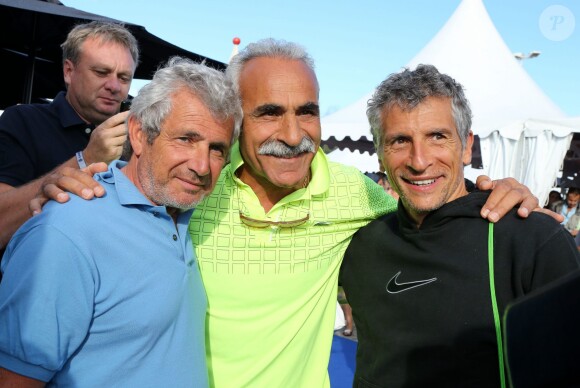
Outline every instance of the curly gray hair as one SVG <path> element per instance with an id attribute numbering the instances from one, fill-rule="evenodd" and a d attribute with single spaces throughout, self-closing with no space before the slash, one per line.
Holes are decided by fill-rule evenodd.
<path id="1" fill-rule="evenodd" d="M 382 160 L 382 154 L 379 150 L 383 148 L 383 135 L 382 120 L 386 110 L 395 105 L 404 110 L 410 110 L 414 108 L 428 97 L 447 97 L 451 99 L 452 112 L 455 124 L 464 149 L 472 123 L 472 112 L 461 85 L 448 75 L 440 73 L 435 66 L 421 64 L 414 70 L 405 69 L 401 72 L 392 74 L 379 85 L 367 105 L 367 115 L 371 129 L 374 144 L 380 159 Z"/>
<path id="2" fill-rule="evenodd" d="M 171 95 L 180 88 L 186 88 L 197 96 L 210 111 L 214 118 L 221 120 L 234 119 L 234 132 L 231 140 L 232 144 L 238 138 L 242 117 L 242 112 L 239 99 L 233 89 L 231 83 L 222 72 L 181 57 L 172 57 L 165 66 L 157 70 L 151 82 L 144 86 L 133 100 L 130 110 L 130 115 L 138 119 L 147 136 L 148 142 L 152 143 L 160 133 L 161 124 L 171 109 Z M 132 152 L 129 140 L 124 144 L 123 159 L 127 160 Z"/>

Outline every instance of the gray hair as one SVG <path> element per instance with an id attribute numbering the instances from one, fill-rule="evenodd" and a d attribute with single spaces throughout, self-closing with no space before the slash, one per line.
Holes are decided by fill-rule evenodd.
<path id="1" fill-rule="evenodd" d="M 441 73 L 434 66 L 420 64 L 413 72 L 407 68 L 399 73 L 392 74 L 378 86 L 367 106 L 367 115 L 371 128 L 374 144 L 380 159 L 382 158 L 383 138 L 382 117 L 385 112 L 385 108 L 389 109 L 395 105 L 404 110 L 412 110 L 428 97 L 444 97 L 451 98 L 452 115 L 462 144 L 462 148 L 465 148 L 472 121 L 472 115 L 469 103 L 464 94 L 462 86 L 449 76 Z"/>
<path id="2" fill-rule="evenodd" d="M 314 62 L 312 58 L 303 47 L 295 43 L 282 40 L 278 40 L 271 38 L 266 38 L 249 44 L 241 51 L 231 59 L 226 71 L 226 75 L 232 82 L 234 88 L 239 96 L 239 77 L 245 64 L 252 59 L 263 57 L 278 58 L 302 61 L 314 74 Z"/>
<path id="3" fill-rule="evenodd" d="M 231 84 L 222 72 L 194 62 L 189 59 L 178 57 L 172 57 L 165 66 L 156 71 L 151 82 L 144 86 L 133 100 L 130 110 L 130 116 L 134 117 L 141 123 L 142 129 L 147 136 L 147 140 L 151 144 L 160 133 L 162 123 L 171 110 L 172 96 L 178 89 L 185 88 L 197 96 L 209 110 L 214 118 L 221 121 L 234 118 L 234 132 L 231 140 L 232 144 L 238 138 L 242 117 L 242 112 L 239 99 L 233 89 Z M 132 152 L 129 139 L 124 144 L 122 159 L 127 160 Z"/>
<path id="4" fill-rule="evenodd" d="M 63 64 L 68 58 L 73 64 L 77 64 L 80 58 L 82 44 L 89 38 L 94 38 L 99 39 L 104 42 L 112 42 L 117 43 L 127 48 L 130 52 L 136 68 L 139 62 L 139 52 L 138 43 L 136 39 L 129 30 L 122 25 L 117 23 L 93 21 L 94 22 L 76 25 L 69 33 L 65 42 L 60 45 L 63 51 Z"/>

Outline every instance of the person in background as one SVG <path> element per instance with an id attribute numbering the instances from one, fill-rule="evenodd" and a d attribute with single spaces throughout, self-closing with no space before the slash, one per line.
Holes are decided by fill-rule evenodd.
<path id="1" fill-rule="evenodd" d="M 577 238 L 580 230 L 580 210 L 577 210 L 569 219 L 567 223 L 563 226 L 571 233 L 571 235 Z"/>
<path id="2" fill-rule="evenodd" d="M 342 329 L 342 334 L 348 337 L 352 336 L 354 328 L 353 316 L 352 315 L 352 310 L 345 295 L 343 287 L 339 283 L 338 290 L 338 294 L 337 299 L 341 309 L 344 316 L 345 325 Z"/>
<path id="3" fill-rule="evenodd" d="M 565 219 L 560 223 L 574 236 L 576 236 L 578 227 L 578 223 L 580 220 L 580 189 L 575 187 L 569 187 L 564 200 L 557 201 L 552 206 L 552 210 L 557 213 L 562 215 Z"/>
<path id="4" fill-rule="evenodd" d="M 386 193 L 393 197 L 397 201 L 399 197 L 398 195 L 392 188 L 385 173 L 381 171 L 382 172 L 366 173 L 364 174 L 381 186 L 382 186 Z"/>
<path id="5" fill-rule="evenodd" d="M 256 386 L 261 387 L 329 387 L 328 367 L 336 312 L 338 271 L 350 239 L 357 230 L 381 215 L 395 210 L 396 203 L 383 189 L 354 168 L 328 161 L 320 147 L 321 131 L 319 108 L 319 88 L 312 59 L 300 45 L 280 40 L 266 39 L 248 45 L 232 59 L 226 72 L 240 95 L 244 115 L 240 140 L 232 147 L 231 161 L 224 169 L 213 192 L 194 210 L 189 227 L 208 299 L 206 348 L 211 386 L 222 387 Z M 482 216 L 496 220 L 519 202 L 523 202 L 519 210 L 524 216 L 539 204 L 526 188 L 509 179 L 496 183 L 492 199 L 480 210 Z M 56 179 L 56 185 L 47 185 L 45 193 L 54 199 L 63 194 L 60 190 L 98 189 L 101 196 L 102 188 L 84 173 L 73 172 L 80 184 L 72 185 L 68 179 Z M 480 189 L 492 188 L 492 181 L 479 178 Z M 45 200 L 39 198 L 33 209 Z"/>
<path id="6" fill-rule="evenodd" d="M 473 138 L 471 130 L 471 109 L 460 84 L 431 65 L 420 65 L 414 70 L 407 69 L 389 77 L 379 85 L 369 102 L 367 112 L 377 151 L 393 187 L 400 196 L 397 212 L 383 216 L 360 229 L 353 238 L 345 254 L 339 279 L 348 296 L 357 330 L 358 345 L 354 386 L 391 387 L 414 387 L 439 386 L 483 387 L 506 386 L 501 335 L 501 316 L 508 303 L 580 268 L 580 255 L 570 235 L 551 217 L 535 212 L 524 221 L 513 210 L 495 224 L 480 217 L 480 208 L 488 198 L 490 192 L 466 190 L 463 167 L 470 163 Z"/>
<path id="7" fill-rule="evenodd" d="M 154 75 L 153 80 L 141 89 L 132 106 L 128 122 L 128 162 L 115 161 L 97 178 L 108 194 L 100 200 L 86 201 L 74 195 L 67 204 L 50 203 L 43 213 L 26 222 L 16 233 L 7 248 L 2 265 L 4 276 L 0 291 L 0 387 L 72 386 L 123 387 L 202 387 L 209 385 L 205 356 L 205 317 L 207 301 L 187 227 L 194 206 L 212 190 L 225 163 L 241 120 L 240 102 L 222 72 L 176 57 Z"/>
<path id="8" fill-rule="evenodd" d="M 399 196 L 398 194 L 392 187 L 388 180 L 388 178 L 386 174 L 385 173 L 381 173 L 379 177 L 379 179 L 377 183 L 381 185 L 388 194 L 392 196 L 395 200 L 399 200 Z"/>
<path id="9" fill-rule="evenodd" d="M 128 112 L 119 113 L 120 103 L 127 98 L 132 79 L 139 60 L 139 51 L 136 39 L 127 29 L 116 23 L 93 22 L 75 26 L 69 33 L 65 42 L 61 46 L 63 50 L 63 70 L 66 92 L 60 92 L 50 104 L 25 104 L 7 108 L 0 117 L 0 214 L 0 255 L 12 235 L 30 216 L 28 205 L 49 176 L 63 167 L 82 168 L 94 162 L 109 162 L 119 157 L 126 138 L 125 122 Z"/>
<path id="10" fill-rule="evenodd" d="M 543 207 L 546 209 L 552 209 L 554 203 L 562 200 L 562 197 L 559 191 L 555 190 L 551 190 L 548 197 L 548 200 L 545 206 Z"/>

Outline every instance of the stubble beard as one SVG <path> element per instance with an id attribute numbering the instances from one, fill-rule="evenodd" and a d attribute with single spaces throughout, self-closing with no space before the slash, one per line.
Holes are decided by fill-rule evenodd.
<path id="1" fill-rule="evenodd" d="M 141 185 L 146 196 L 155 204 L 177 209 L 184 211 L 195 208 L 199 202 L 203 200 L 206 194 L 205 192 L 200 194 L 199 198 L 188 202 L 183 201 L 179 201 L 169 193 L 169 186 L 161 184 L 156 181 L 151 164 L 147 164 L 141 172 L 140 177 Z"/>

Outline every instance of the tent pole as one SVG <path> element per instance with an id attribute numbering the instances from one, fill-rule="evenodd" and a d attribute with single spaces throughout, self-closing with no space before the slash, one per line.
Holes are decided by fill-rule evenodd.
<path id="1" fill-rule="evenodd" d="M 32 100 L 32 95 L 34 76 L 35 69 L 36 49 L 35 51 L 36 43 L 36 37 L 37 15 L 38 14 L 34 13 L 33 22 L 33 29 L 31 34 L 31 38 L 28 56 L 28 71 L 26 75 L 25 84 L 23 95 L 23 103 L 30 104 Z"/>

